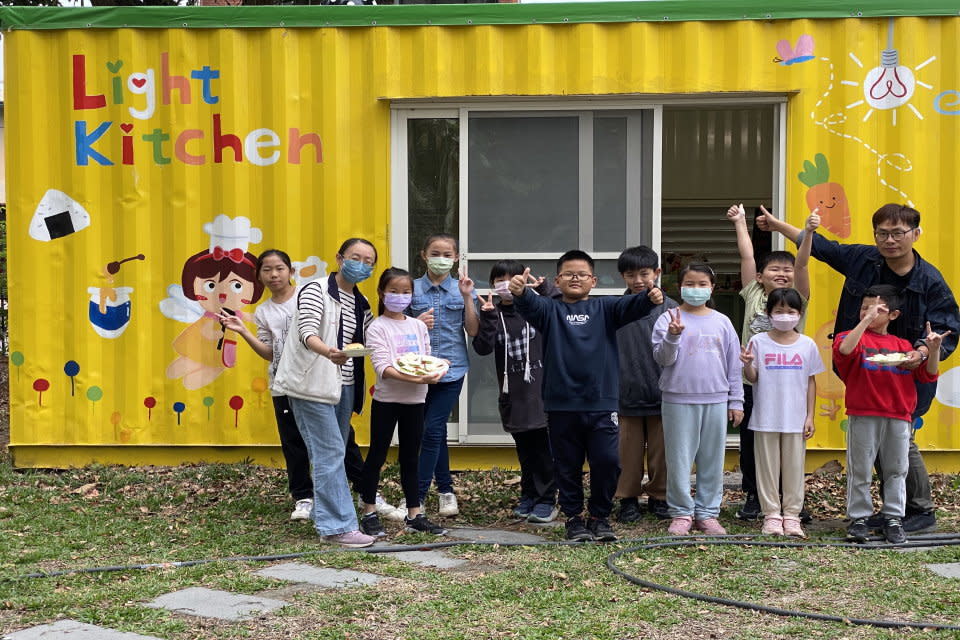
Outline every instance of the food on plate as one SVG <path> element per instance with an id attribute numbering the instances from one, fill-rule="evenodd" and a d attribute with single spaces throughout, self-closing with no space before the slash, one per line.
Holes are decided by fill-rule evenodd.
<path id="1" fill-rule="evenodd" d="M 865 358 L 867 361 L 878 364 L 901 364 L 909 359 L 907 353 L 897 352 L 892 353 L 880 353 L 869 356 Z"/>
<path id="2" fill-rule="evenodd" d="M 445 372 L 448 366 L 445 360 L 431 356 L 414 353 L 408 353 L 399 357 L 395 364 L 395 368 L 402 373 L 409 375 L 420 376 L 428 376 Z"/>
<path id="3" fill-rule="evenodd" d="M 349 356 L 358 357 L 366 356 L 372 354 L 372 348 L 366 348 L 364 344 L 355 342 L 345 345 L 342 351 Z"/>

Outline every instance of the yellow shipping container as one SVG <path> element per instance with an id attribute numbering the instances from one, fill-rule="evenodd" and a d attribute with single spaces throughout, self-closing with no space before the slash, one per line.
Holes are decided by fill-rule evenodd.
<path id="1" fill-rule="evenodd" d="M 456 232 L 481 287 L 490 261 L 500 256 L 522 258 L 544 274 L 561 251 L 578 245 L 596 254 L 602 293 L 620 293 L 614 258 L 626 244 L 648 243 L 676 265 L 695 256 L 708 257 L 723 274 L 732 316 L 738 279 L 733 236 L 723 212 L 734 201 L 772 206 L 798 227 L 816 202 L 827 201 L 821 233 L 833 240 L 873 244 L 869 216 L 884 202 L 910 202 L 924 214 L 918 251 L 956 286 L 960 263 L 954 219 L 960 168 L 960 21 L 953 2 L 923 1 L 906 10 L 884 1 L 857 17 L 821 3 L 783 3 L 772 16 L 758 2 L 720 3 L 674 1 L 600 4 L 134 9 L 1 9 L 5 37 L 10 346 L 11 446 L 18 466 L 69 466 L 98 461 L 130 464 L 249 458 L 282 465 L 264 363 L 241 342 L 234 363 L 210 314 L 229 304 L 250 315 L 258 302 L 249 258 L 268 248 L 283 248 L 300 264 L 299 281 L 323 276 L 345 237 L 368 237 L 381 251 L 377 268 L 412 266 L 425 230 Z M 514 457 L 498 427 L 490 363 L 478 363 L 449 431 L 458 467 L 509 464 Z M 944 363 L 938 394 L 916 438 L 932 469 L 960 470 L 960 369 L 953 358 Z M 817 433 L 810 443 L 809 467 L 844 454 L 843 387 L 831 373 L 819 379 Z M 807 333 L 827 348 L 842 281 L 827 265 L 814 261 Z M 190 259 L 231 260 L 239 288 L 228 301 L 199 300 L 183 289 Z M 360 288 L 374 299 L 373 278 Z"/>

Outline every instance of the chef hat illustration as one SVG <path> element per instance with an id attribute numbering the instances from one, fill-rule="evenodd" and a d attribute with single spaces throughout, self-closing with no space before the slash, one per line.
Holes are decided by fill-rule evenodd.
<path id="1" fill-rule="evenodd" d="M 214 218 L 213 222 L 203 224 L 203 230 L 210 235 L 210 249 L 212 253 L 217 246 L 225 253 L 237 248 L 247 253 L 249 244 L 256 244 L 262 241 L 262 230 L 253 226 L 248 218 L 241 216 L 232 219 L 224 214 L 220 214 Z"/>

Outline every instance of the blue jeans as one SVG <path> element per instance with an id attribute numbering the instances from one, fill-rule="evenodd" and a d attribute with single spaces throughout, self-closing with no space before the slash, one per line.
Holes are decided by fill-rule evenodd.
<path id="1" fill-rule="evenodd" d="M 453 381 L 437 383 L 429 386 L 424 408 L 424 427 L 419 460 L 419 480 L 418 487 L 420 501 L 422 505 L 432 482 L 435 477 L 438 491 L 442 493 L 453 493 L 452 477 L 449 466 L 449 455 L 447 443 L 447 422 L 450 414 L 459 397 L 464 378 Z"/>
<path id="2" fill-rule="evenodd" d="M 346 431 L 337 423 L 336 406 L 289 397 L 289 402 L 309 454 L 314 492 L 314 499 L 312 515 L 316 531 L 323 537 L 358 530 L 358 522 L 344 467 L 344 457 L 349 426 Z"/>
<path id="3" fill-rule="evenodd" d="M 662 413 L 667 473 L 667 494 L 668 510 L 671 517 L 685 516 L 700 520 L 718 517 L 723 489 L 723 470 L 727 417 L 727 403 L 703 404 L 677 404 L 662 402 Z M 690 494 L 690 476 L 692 464 L 696 462 L 696 495 L 693 499 Z"/>

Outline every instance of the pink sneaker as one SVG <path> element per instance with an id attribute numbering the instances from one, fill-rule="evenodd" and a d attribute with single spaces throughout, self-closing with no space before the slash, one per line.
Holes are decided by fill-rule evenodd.
<path id="1" fill-rule="evenodd" d="M 762 535 L 775 535 L 780 536 L 784 535 L 784 526 L 785 522 L 784 519 L 778 516 L 765 516 L 761 532 Z"/>
<path id="2" fill-rule="evenodd" d="M 806 538 L 805 532 L 802 530 L 800 519 L 797 517 L 783 517 L 783 535 L 795 537 Z"/>
<path id="3" fill-rule="evenodd" d="M 687 516 L 680 516 L 673 518 L 668 528 L 668 534 L 676 536 L 687 535 L 691 529 L 692 523 L 692 518 Z"/>
<path id="4" fill-rule="evenodd" d="M 346 533 L 325 536 L 325 540 L 332 543 L 338 544 L 346 548 L 362 548 L 370 546 L 375 542 L 375 538 L 362 533 L 358 530 L 354 530 Z"/>
<path id="5" fill-rule="evenodd" d="M 695 524 L 696 529 L 708 535 L 725 535 L 727 532 L 722 526 L 716 518 L 707 518 L 703 520 L 697 520 Z"/>

